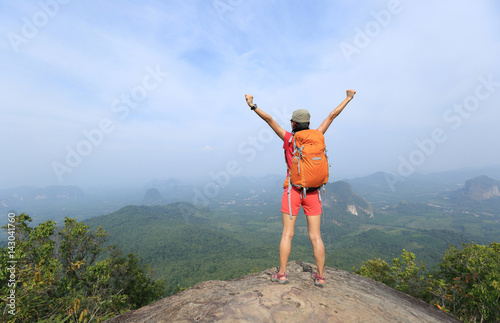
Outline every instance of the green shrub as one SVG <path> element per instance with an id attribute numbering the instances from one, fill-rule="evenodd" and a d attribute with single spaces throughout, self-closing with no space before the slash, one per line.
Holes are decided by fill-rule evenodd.
<path id="1" fill-rule="evenodd" d="M 109 257 L 96 261 L 104 256 L 103 244 L 107 238 L 106 232 L 101 228 L 90 232 L 89 227 L 72 219 L 66 218 L 64 228 L 57 228 L 54 221 L 47 221 L 34 228 L 29 227 L 30 217 L 24 213 L 15 218 L 5 229 L 10 232 L 11 238 L 6 248 L 0 248 L 0 287 L 2 295 L 14 295 L 15 303 L 7 297 L 2 299 L 2 322 L 99 322 L 125 311 L 143 306 L 161 297 L 164 289 L 163 284 L 149 278 L 150 272 L 133 253 L 124 257 L 118 247 L 109 247 Z"/>
<path id="2" fill-rule="evenodd" d="M 454 247 L 446 251 L 443 260 L 440 264 L 433 283 L 434 304 L 442 309 L 451 313 L 465 322 L 500 322 L 500 243 L 493 242 L 487 246 L 473 244 L 464 244 L 462 249 Z"/>
<path id="3" fill-rule="evenodd" d="M 419 267 L 415 263 L 415 255 L 404 250 L 401 257 L 393 259 L 392 268 L 384 261 L 380 259 L 366 261 L 359 270 L 354 269 L 356 273 L 378 281 L 435 305 L 440 309 L 453 315 L 464 322 L 500 322 L 500 243 L 493 242 L 487 246 L 472 244 L 462 244 L 462 248 L 451 247 L 445 253 L 442 261 L 432 274 L 426 272 L 423 263 Z"/>

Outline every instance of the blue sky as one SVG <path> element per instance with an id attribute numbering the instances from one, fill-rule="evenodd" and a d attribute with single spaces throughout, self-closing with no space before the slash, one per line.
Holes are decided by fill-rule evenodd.
<path id="1" fill-rule="evenodd" d="M 385 171 L 401 176 L 467 167 L 480 167 L 500 164 L 499 136 L 500 104 L 500 7 L 496 1 L 313 1 L 277 1 L 223 0 L 205 1 L 100 1 L 43 0 L 2 2 L 0 6 L 0 92 L 2 97 L 0 127 L 2 160 L 0 170 L 0 188 L 24 185 L 111 185 L 142 184 L 152 179 L 195 178 L 209 181 L 226 171 L 232 176 L 253 176 L 285 173 L 281 142 L 245 104 L 244 93 L 253 94 L 257 104 L 287 129 L 292 110 L 300 108 L 310 109 L 312 127 L 317 127 L 330 111 L 344 99 L 346 90 L 353 87 L 357 92 L 356 97 L 332 125 L 326 135 L 334 180 Z"/>

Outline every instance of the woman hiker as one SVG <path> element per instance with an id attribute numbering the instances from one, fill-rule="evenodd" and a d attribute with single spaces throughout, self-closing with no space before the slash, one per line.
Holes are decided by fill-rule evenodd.
<path id="1" fill-rule="evenodd" d="M 291 249 L 291 243 L 294 233 L 295 225 L 300 206 L 302 206 L 307 219 L 309 237 L 313 248 L 313 252 L 317 268 L 317 273 L 313 273 L 312 276 L 317 286 L 323 287 L 325 283 L 324 273 L 323 272 L 325 260 L 325 250 L 320 231 L 321 216 L 322 210 L 321 202 L 318 195 L 318 190 L 306 194 L 305 198 L 302 198 L 300 190 L 295 187 L 291 189 L 291 212 L 289 208 L 288 188 L 286 187 L 283 194 L 281 211 L 282 211 L 283 230 L 279 249 L 280 259 L 280 264 L 277 272 L 273 275 L 271 280 L 283 284 L 288 283 L 286 268 Z M 304 109 L 295 110 L 292 115 L 291 122 L 292 133 L 285 130 L 267 113 L 260 109 L 253 102 L 253 96 L 246 94 L 245 99 L 250 108 L 261 118 L 268 123 L 273 130 L 284 142 L 285 158 L 289 169 L 291 169 L 291 161 L 293 153 L 293 143 L 290 142 L 290 137 L 298 131 L 309 129 L 310 113 Z M 317 129 L 324 134 L 328 129 L 333 121 L 353 98 L 356 92 L 352 89 L 346 91 L 347 96 L 328 116 Z M 290 211 L 293 215 L 292 220 L 290 220 Z"/>

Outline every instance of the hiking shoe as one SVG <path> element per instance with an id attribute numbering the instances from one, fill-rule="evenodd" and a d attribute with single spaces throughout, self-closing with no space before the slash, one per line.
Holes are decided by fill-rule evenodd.
<path id="1" fill-rule="evenodd" d="M 313 272 L 312 271 L 311 276 L 314 281 L 315 286 L 322 287 L 324 287 L 324 283 L 320 283 L 319 280 L 325 281 L 326 282 L 325 278 L 320 276 Z"/>
<path id="2" fill-rule="evenodd" d="M 286 273 L 282 275 L 279 274 L 279 272 L 277 272 L 271 277 L 271 281 L 274 282 L 279 282 L 279 284 L 285 284 L 289 283 L 289 281 Z M 282 280 L 283 277 L 285 277 L 285 280 Z"/>

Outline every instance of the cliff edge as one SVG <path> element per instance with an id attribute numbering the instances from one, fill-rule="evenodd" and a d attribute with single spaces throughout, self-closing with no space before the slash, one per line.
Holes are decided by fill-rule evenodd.
<path id="1" fill-rule="evenodd" d="M 290 322 L 418 322 L 426 323 L 461 322 L 453 317 L 426 303 L 373 280 L 348 272 L 325 267 L 326 284 L 324 288 L 314 286 L 310 273 L 315 266 L 297 261 L 292 261 L 288 265 L 289 284 L 281 285 L 270 281 L 274 268 L 228 281 L 208 281 L 200 283 L 180 293 L 160 300 L 142 308 L 119 315 L 107 321 L 111 323 L 120 322 Z"/>

